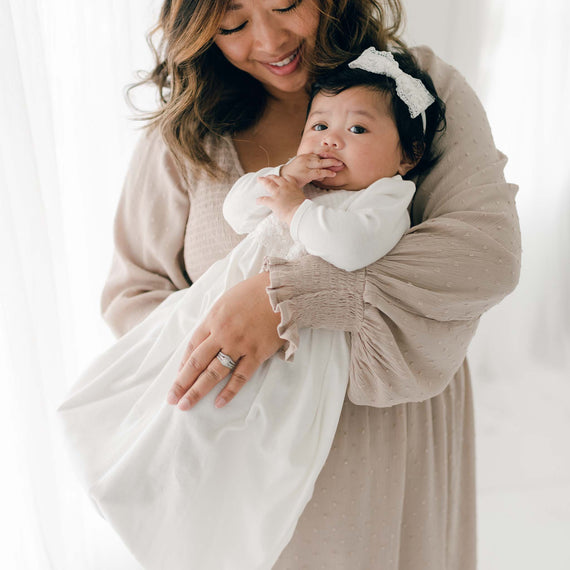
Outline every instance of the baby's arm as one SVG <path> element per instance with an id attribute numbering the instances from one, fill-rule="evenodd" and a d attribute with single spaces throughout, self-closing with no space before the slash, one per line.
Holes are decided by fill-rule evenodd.
<path id="1" fill-rule="evenodd" d="M 299 204 L 305 199 L 301 188 L 313 180 L 322 180 L 335 174 L 335 173 L 325 168 L 342 164 L 335 159 L 323 159 L 315 154 L 298 155 L 282 167 L 268 167 L 256 172 L 246 174 L 235 182 L 225 199 L 223 206 L 223 216 L 237 234 L 243 234 L 251 232 L 257 225 L 261 221 L 273 211 L 281 218 L 277 209 L 279 200 L 268 203 L 256 199 L 266 196 L 268 191 L 267 180 L 282 175 L 291 185 L 290 200 L 293 194 L 300 198 Z"/>
<path id="2" fill-rule="evenodd" d="M 346 210 L 324 206 L 308 200 L 304 201 L 292 217 L 290 228 L 292 237 L 303 244 L 308 253 L 318 256 L 341 269 L 352 271 L 362 268 L 381 258 L 395 246 L 410 226 L 409 214 L 407 209 L 415 191 L 415 186 L 412 182 L 394 178 L 385 178 L 376 182 L 366 189 L 357 192 L 357 196 L 349 204 Z"/>
<path id="3" fill-rule="evenodd" d="M 337 174 L 328 168 L 336 166 L 340 166 L 343 162 L 330 158 L 322 158 L 315 154 L 303 154 L 296 157 L 280 168 L 280 176 L 276 173 L 260 174 L 259 181 L 265 188 L 268 194 L 258 196 L 257 203 L 271 209 L 278 218 L 289 225 L 295 212 L 305 199 L 302 189 L 306 184 L 315 181 L 321 181 L 327 178 L 333 177 Z"/>
<path id="4" fill-rule="evenodd" d="M 237 180 L 230 190 L 224 201 L 223 208 L 223 216 L 237 234 L 245 234 L 251 232 L 257 225 L 261 221 L 271 213 L 271 209 L 264 205 L 256 203 L 256 199 L 260 196 L 265 195 L 266 190 L 263 185 L 258 183 L 258 176 L 278 175 L 280 167 L 273 168 L 265 168 L 259 171 L 246 174 Z"/>

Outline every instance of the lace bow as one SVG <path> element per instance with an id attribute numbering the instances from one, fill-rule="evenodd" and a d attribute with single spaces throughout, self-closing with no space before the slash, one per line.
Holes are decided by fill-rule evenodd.
<path id="1" fill-rule="evenodd" d="M 411 118 L 415 118 L 421 114 L 424 122 L 424 132 L 425 130 L 425 111 L 435 100 L 424 85 L 421 80 L 413 77 L 401 70 L 398 63 L 390 52 L 386 51 L 378 51 L 374 47 L 370 47 L 363 52 L 358 58 L 348 64 L 351 69 L 358 68 L 373 73 L 385 75 L 394 79 L 396 83 L 396 92 L 409 109 Z"/>

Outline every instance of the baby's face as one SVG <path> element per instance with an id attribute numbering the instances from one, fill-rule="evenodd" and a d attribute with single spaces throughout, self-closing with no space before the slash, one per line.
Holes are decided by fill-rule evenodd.
<path id="1" fill-rule="evenodd" d="M 389 96 L 365 87 L 357 86 L 332 96 L 319 93 L 314 98 L 297 154 L 315 153 L 324 158 L 332 157 L 343 162 L 343 166 L 330 168 L 337 173 L 335 177 L 327 178 L 319 185 L 330 189 L 361 190 L 380 178 L 406 174 L 412 166 L 402 155 L 397 128 L 391 112 Z"/>

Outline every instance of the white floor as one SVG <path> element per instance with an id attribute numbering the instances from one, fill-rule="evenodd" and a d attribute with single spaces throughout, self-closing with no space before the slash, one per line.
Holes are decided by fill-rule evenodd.
<path id="1" fill-rule="evenodd" d="M 486 381 L 474 369 L 474 383 L 477 432 L 479 508 L 479 570 L 534 570 L 538 569 L 569 570 L 570 566 L 570 460 L 570 374 L 529 368 L 518 377 L 492 382 Z"/>

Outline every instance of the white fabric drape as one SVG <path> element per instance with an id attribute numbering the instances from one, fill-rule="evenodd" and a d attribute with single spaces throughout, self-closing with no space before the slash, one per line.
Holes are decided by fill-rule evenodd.
<path id="1" fill-rule="evenodd" d="M 137 69 L 149 67 L 151 59 L 143 37 L 158 13 L 160 0 L 102 0 L 92 3 L 69 0 L 0 0 L 0 242 L 1 246 L 0 313 L 0 440 L 4 458 L 0 479 L 0 567 L 27 570 L 134 569 L 138 567 L 87 501 L 70 472 L 54 410 L 81 370 L 113 338 L 99 315 L 99 296 L 111 261 L 113 213 L 137 133 L 122 95 Z M 524 261 L 520 288 L 485 317 L 470 352 L 478 401 L 481 569 L 505 567 L 561 569 L 570 565 L 569 555 L 556 540 L 570 533 L 570 464 L 563 435 L 569 429 L 568 389 L 570 334 L 569 271 L 570 231 L 565 219 L 570 209 L 570 173 L 565 155 L 570 118 L 570 41 L 565 33 L 570 20 L 570 7 L 565 0 L 545 0 L 538 8 L 527 0 L 497 0 L 475 3 L 464 0 L 406 0 L 409 43 L 427 43 L 464 73 L 484 100 L 499 147 L 511 157 L 507 177 L 521 186 L 518 201 L 523 229 Z M 516 534 L 504 533 L 508 524 Z"/>
<path id="2" fill-rule="evenodd" d="M 2 67 L 0 98 L 0 238 L 2 257 L 0 300 L 0 373 L 1 383 L 0 435 L 4 467 L 0 472 L 0 485 L 3 508 L 0 517 L 0 567 L 20 570 L 138 568 L 91 506 L 72 476 L 62 445 L 54 410 L 81 369 L 113 337 L 99 317 L 99 296 L 110 261 L 112 242 L 112 216 L 136 135 L 122 93 L 125 85 L 134 80 L 134 70 L 150 65 L 144 35 L 156 16 L 156 2 L 125 1 L 77 2 L 70 0 L 0 0 L 0 60 Z"/>

